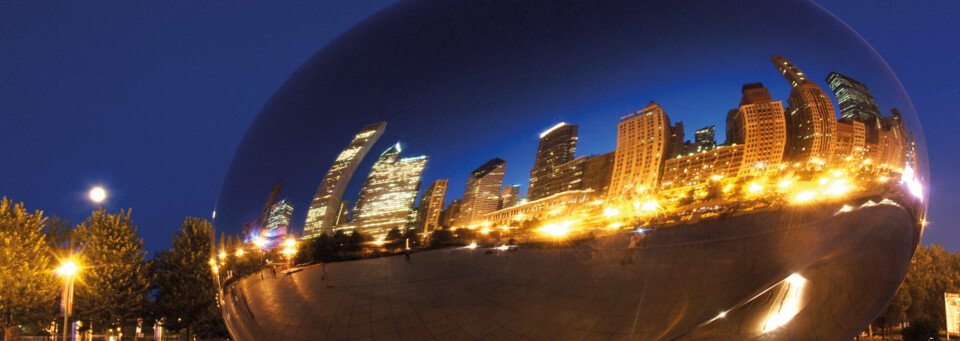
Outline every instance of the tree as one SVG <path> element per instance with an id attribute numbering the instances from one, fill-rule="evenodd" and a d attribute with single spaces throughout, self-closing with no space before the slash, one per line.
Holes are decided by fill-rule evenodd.
<path id="1" fill-rule="evenodd" d="M 360 251 L 362 248 L 362 244 L 370 238 L 357 231 L 354 231 L 350 236 L 347 243 L 348 247 L 347 246 L 348 251 Z"/>
<path id="2" fill-rule="evenodd" d="M 132 222 L 130 217 L 131 209 L 112 214 L 101 208 L 95 212 L 76 228 L 77 236 L 83 247 L 81 264 L 84 268 L 78 275 L 75 299 L 79 318 L 89 320 L 93 326 L 100 328 L 118 327 L 143 314 L 147 301 L 147 294 L 150 284 L 150 276 L 144 261 L 146 253 L 143 249 L 143 242 L 138 236 L 137 228 Z"/>
<path id="3" fill-rule="evenodd" d="M 912 300 L 906 314 L 913 325 L 913 321 L 931 321 L 941 328 L 945 327 L 944 304 L 944 292 L 960 292 L 960 254 L 947 252 L 939 244 L 935 244 L 930 247 L 919 246 L 911 262 L 905 282 Z"/>
<path id="4" fill-rule="evenodd" d="M 389 230 L 387 236 L 386 234 L 385 240 L 390 241 L 394 241 L 402 238 L 403 237 L 401 233 L 399 228 L 395 227 L 390 230 Z"/>
<path id="5" fill-rule="evenodd" d="M 27 212 L 22 203 L 15 204 L 5 197 L 0 202 L 0 327 L 4 328 L 5 340 L 15 340 L 19 331 L 18 326 L 33 325 L 43 325 L 49 322 L 49 304 L 57 295 L 58 282 L 50 268 L 51 261 L 49 245 L 43 232 L 45 219 L 39 209 L 32 214 Z"/>
<path id="6" fill-rule="evenodd" d="M 886 337 L 888 329 L 893 326 L 899 324 L 901 325 L 906 319 L 906 311 L 909 307 L 911 303 L 910 291 L 907 287 L 906 283 L 904 283 L 882 312 L 876 319 L 874 322 L 880 329 L 881 336 Z"/>
<path id="7" fill-rule="evenodd" d="M 429 246 L 432 248 L 438 248 L 443 247 L 443 245 L 453 239 L 453 234 L 448 227 L 443 227 L 433 231 L 430 236 L 429 241 Z"/>
<path id="8" fill-rule="evenodd" d="M 226 328 L 216 305 L 217 285 L 209 260 L 214 253 L 213 228 L 209 221 L 199 218 L 187 217 L 173 239 L 172 247 L 159 253 L 156 263 L 157 271 L 155 278 L 156 296 L 155 305 L 159 317 L 166 317 L 167 326 L 172 329 L 186 329 L 187 340 L 195 336 L 206 337 L 225 334 Z"/>
<path id="9" fill-rule="evenodd" d="M 402 238 L 408 241 L 409 241 L 409 245 L 411 248 L 415 248 L 420 246 L 421 244 L 421 240 L 420 236 L 416 231 L 415 229 L 408 229 L 404 234 Z"/>

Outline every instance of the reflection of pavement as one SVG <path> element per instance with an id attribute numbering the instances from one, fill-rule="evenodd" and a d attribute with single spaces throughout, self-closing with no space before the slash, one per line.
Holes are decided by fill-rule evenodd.
<path id="1" fill-rule="evenodd" d="M 877 205 L 834 216 L 837 207 L 760 213 L 655 231 L 634 264 L 620 265 L 628 242 L 626 234 L 600 238 L 573 248 L 529 249 L 483 254 L 489 249 L 446 249 L 414 254 L 410 263 L 397 256 L 327 265 L 332 288 L 324 287 L 318 265 L 277 279 L 248 276 L 227 289 L 224 312 L 233 335 L 239 340 L 394 339 L 545 339 L 645 339 L 758 337 L 769 308 L 769 295 L 762 293 L 796 271 L 810 282 L 801 311 L 787 325 L 764 336 L 799 339 L 832 338 L 849 339 L 880 310 L 899 285 L 915 243 L 910 214 L 894 205 Z M 872 271 L 879 265 L 893 267 L 893 271 Z M 719 313 L 729 310 L 725 318 L 715 319 Z"/>

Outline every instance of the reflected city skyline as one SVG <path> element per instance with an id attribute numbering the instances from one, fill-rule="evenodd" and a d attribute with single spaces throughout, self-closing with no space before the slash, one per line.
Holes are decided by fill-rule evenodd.
<path id="1" fill-rule="evenodd" d="M 485 235 L 492 231 L 507 233 L 528 221 L 553 221 L 570 229 L 574 224 L 593 228 L 635 226 L 641 218 L 654 218 L 640 224 L 645 226 L 701 219 L 738 209 L 744 199 L 805 203 L 854 196 L 903 177 L 920 194 L 923 185 L 914 177 L 916 152 L 913 140 L 896 108 L 890 108 L 891 115 L 883 116 L 867 86 L 853 78 L 832 71 L 825 77 L 832 91 L 829 95 L 787 58 L 775 55 L 770 59 L 792 89 L 788 100 L 774 99 L 763 83 L 744 83 L 739 106 L 726 114 L 724 143 L 715 141 L 715 124 L 695 130 L 694 140 L 685 140 L 684 121 L 671 122 L 666 110 L 655 102 L 620 118 L 616 149 L 601 155 L 582 156 L 575 159 L 578 137 L 576 124 L 561 122 L 540 133 L 526 197 L 509 198 L 504 206 L 502 193 L 520 192 L 521 185 L 502 186 L 506 162 L 496 158 L 476 169 L 467 179 L 467 187 L 459 196 L 455 188 L 448 196 L 445 183 L 433 203 L 434 229 L 418 229 L 423 236 L 439 227 L 475 229 Z M 386 130 L 387 121 L 362 128 L 333 164 L 313 200 L 305 226 L 303 240 L 325 234 L 361 232 L 376 240 L 383 240 L 392 228 L 404 230 L 422 225 L 426 209 L 414 204 L 417 197 L 424 204 L 420 183 L 449 180 L 421 178 L 429 156 L 401 157 L 402 141 L 388 148 L 364 177 L 364 184 L 353 206 L 339 199 L 369 149 Z M 260 219 L 245 224 L 243 240 L 252 240 L 259 234 L 275 240 L 298 231 L 289 227 L 293 206 L 277 197 L 283 184 L 277 184 L 271 192 Z M 458 206 L 458 215 L 439 223 L 439 217 L 450 201 L 466 199 L 466 210 Z M 493 170 L 492 178 L 481 186 L 480 182 Z M 834 107 L 841 108 L 842 117 L 836 118 Z M 368 203 L 365 212 L 361 211 L 366 196 Z M 587 209 L 578 207 L 589 203 L 595 208 Z M 711 205 L 694 207 L 708 201 Z M 555 227 L 546 228 L 556 235 Z"/>

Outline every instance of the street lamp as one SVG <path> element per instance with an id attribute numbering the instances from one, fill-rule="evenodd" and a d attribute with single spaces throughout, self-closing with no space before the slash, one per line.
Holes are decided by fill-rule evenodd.
<path id="1" fill-rule="evenodd" d="M 288 267 L 292 267 L 292 260 L 297 251 L 296 248 L 296 241 L 292 238 L 285 240 L 284 244 L 285 248 L 282 252 L 287 256 L 289 263 L 290 263 Z"/>
<path id="2" fill-rule="evenodd" d="M 68 324 L 68 316 L 72 313 L 73 291 L 73 286 L 75 275 L 79 268 L 72 260 L 67 260 L 60 265 L 62 266 L 55 271 L 63 278 L 63 283 L 61 307 L 64 315 L 63 332 L 63 340 L 67 340 Z"/>

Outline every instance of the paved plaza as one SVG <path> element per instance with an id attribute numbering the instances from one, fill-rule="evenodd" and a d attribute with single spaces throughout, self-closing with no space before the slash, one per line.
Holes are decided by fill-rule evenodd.
<path id="1" fill-rule="evenodd" d="M 414 253 L 409 261 L 400 256 L 328 264 L 326 287 L 320 266 L 308 266 L 299 272 L 271 277 L 247 276 L 224 289 L 224 314 L 233 335 L 239 340 L 471 340 L 594 340 L 713 339 L 739 335 L 751 338 L 790 337 L 829 339 L 853 334 L 880 309 L 899 284 L 917 236 L 910 210 L 891 203 L 861 207 L 845 212 L 834 206 L 764 212 L 654 231 L 634 263 L 621 266 L 629 236 L 624 233 L 603 236 L 575 246 L 551 248 L 522 247 L 508 251 L 485 248 L 451 248 Z M 764 334 L 762 329 L 785 279 L 797 272 L 808 282 L 799 311 L 784 327 Z M 903 270 L 874 273 L 868 270 L 878 261 Z"/>

